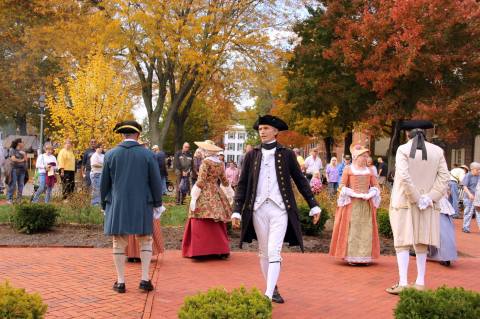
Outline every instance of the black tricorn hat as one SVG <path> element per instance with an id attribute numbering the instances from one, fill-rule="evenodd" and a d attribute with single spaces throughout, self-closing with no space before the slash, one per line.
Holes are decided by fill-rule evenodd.
<path id="1" fill-rule="evenodd" d="M 128 134 L 137 133 L 141 133 L 142 131 L 142 126 L 138 123 L 135 121 L 130 120 L 128 121 L 124 121 L 117 123 L 113 130 L 116 133 Z"/>
<path id="2" fill-rule="evenodd" d="M 274 127 L 280 131 L 288 130 L 288 126 L 284 121 L 279 118 L 275 116 L 270 115 L 266 115 L 264 116 L 260 116 L 255 123 L 253 127 L 254 129 L 258 131 L 259 125 L 269 125 L 273 127 Z"/>
<path id="3" fill-rule="evenodd" d="M 434 128 L 434 126 L 432 122 L 427 120 L 403 120 L 400 125 L 400 129 L 404 130 L 423 129 L 429 129 Z"/>

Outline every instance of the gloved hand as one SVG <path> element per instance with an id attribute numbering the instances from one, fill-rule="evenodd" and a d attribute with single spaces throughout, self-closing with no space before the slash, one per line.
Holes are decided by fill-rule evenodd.
<path id="1" fill-rule="evenodd" d="M 417 206 L 418 206 L 420 210 L 424 210 L 429 207 L 433 207 L 433 203 L 432 199 L 428 196 L 426 195 L 422 195 L 419 200 Z"/>
<path id="2" fill-rule="evenodd" d="M 166 209 L 163 205 L 159 207 L 155 207 L 153 210 L 153 215 L 154 219 L 160 219 L 162 214 L 166 211 Z"/>

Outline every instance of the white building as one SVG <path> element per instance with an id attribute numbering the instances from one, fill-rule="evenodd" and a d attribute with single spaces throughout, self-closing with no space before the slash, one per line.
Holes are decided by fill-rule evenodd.
<path id="1" fill-rule="evenodd" d="M 224 150 L 225 159 L 227 162 L 232 160 L 238 164 L 239 157 L 243 154 L 245 143 L 247 139 L 247 132 L 244 125 L 236 124 L 229 127 L 228 131 L 225 132 L 224 136 L 224 140 L 225 152 Z"/>

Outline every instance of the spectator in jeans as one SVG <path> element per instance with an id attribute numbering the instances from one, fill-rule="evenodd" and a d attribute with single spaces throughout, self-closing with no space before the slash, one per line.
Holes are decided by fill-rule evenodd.
<path id="1" fill-rule="evenodd" d="M 91 170 L 90 172 L 90 176 L 92 191 L 92 195 L 91 204 L 94 206 L 98 206 L 101 204 L 100 197 L 100 184 L 103 167 L 104 160 L 103 147 L 101 144 L 97 144 L 95 148 L 95 153 L 90 156 L 89 161 L 90 166 Z"/>
<path id="2" fill-rule="evenodd" d="M 82 156 L 81 165 L 82 176 L 84 179 L 84 183 L 88 190 L 89 187 L 90 188 L 92 183 L 91 178 L 91 163 L 90 159 L 92 155 L 96 152 L 96 146 L 97 144 L 95 139 L 91 139 L 89 143 L 89 148 L 85 150 Z"/>
<path id="3" fill-rule="evenodd" d="M 326 170 L 326 178 L 328 183 L 329 193 L 331 196 L 335 196 L 338 188 L 338 183 L 340 179 L 339 174 L 339 167 L 337 164 L 337 159 L 336 157 L 332 157 L 329 164 L 327 165 Z"/>
<path id="4" fill-rule="evenodd" d="M 38 177 L 39 187 L 35 193 L 33 197 L 32 202 L 38 202 L 40 197 L 42 193 L 46 192 L 45 197 L 45 203 L 48 203 L 50 200 L 52 191 L 56 181 L 55 171 L 57 167 L 57 161 L 53 153 L 53 146 L 49 144 L 44 146 L 45 152 L 39 156 L 36 162 L 36 167 L 38 171 Z"/>
<path id="5" fill-rule="evenodd" d="M 348 166 L 351 165 L 351 156 L 347 154 L 345 155 L 344 155 L 342 163 L 341 162 L 338 166 L 339 176 L 338 182 L 340 182 L 343 174 L 344 169 Z"/>
<path id="6" fill-rule="evenodd" d="M 388 173 L 388 168 L 386 163 L 384 162 L 382 157 L 378 157 L 377 161 L 378 165 L 377 170 L 378 178 L 378 182 L 380 186 L 386 185 L 385 184 L 387 179 Z"/>
<path id="7" fill-rule="evenodd" d="M 8 185 L 7 202 L 12 205 L 13 201 L 13 197 L 17 187 L 17 201 L 20 202 L 22 198 L 24 184 L 25 182 L 26 169 L 27 169 L 26 163 L 27 159 L 26 154 L 23 149 L 24 145 L 21 138 L 19 138 L 12 141 L 8 156 L 12 163 L 12 168 L 10 174 L 10 181 Z"/>
<path id="8" fill-rule="evenodd" d="M 3 143 L 0 143 L 0 194 L 3 194 L 5 186 L 4 181 L 4 170 L 5 158 L 4 149 L 2 145 L 1 144 Z"/>
<path id="9" fill-rule="evenodd" d="M 192 186 L 195 184 L 198 178 L 198 174 L 199 172 L 200 166 L 203 160 L 203 154 L 202 149 L 198 148 L 197 149 L 194 154 L 193 158 L 192 173 Z"/>
<path id="10" fill-rule="evenodd" d="M 193 160 L 192 156 L 190 152 L 190 147 L 189 143 L 184 143 L 181 151 L 179 151 L 175 154 L 174 163 L 176 179 L 176 204 L 178 205 L 182 204 L 183 206 L 184 198 L 180 191 L 180 183 L 183 177 L 191 178 L 190 176 L 192 169 Z"/>
<path id="11" fill-rule="evenodd" d="M 154 151 L 154 156 L 160 170 L 161 183 L 162 187 L 162 195 L 166 195 L 167 191 L 166 180 L 167 182 L 168 174 L 166 160 L 166 153 L 160 150 L 158 145 L 154 145 L 152 148 L 153 153 Z"/>
<path id="12" fill-rule="evenodd" d="M 465 233 L 470 233 L 470 225 L 475 209 L 473 203 L 475 198 L 476 188 L 479 180 L 480 170 L 480 163 L 476 162 L 472 162 L 470 165 L 470 172 L 466 174 L 462 182 L 465 194 L 463 199 L 464 203 L 464 212 L 463 227 L 462 231 Z M 476 221 L 480 229 L 480 219 L 477 214 Z"/>
<path id="13" fill-rule="evenodd" d="M 450 172 L 449 189 L 449 194 L 448 199 L 450 203 L 454 209 L 455 213 L 452 217 L 456 219 L 459 215 L 459 188 L 461 187 L 461 183 L 468 172 L 468 167 L 461 165 L 463 166 L 453 168 Z"/>

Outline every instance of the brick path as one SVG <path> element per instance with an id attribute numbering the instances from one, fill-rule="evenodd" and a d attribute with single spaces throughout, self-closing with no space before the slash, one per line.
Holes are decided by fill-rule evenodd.
<path id="1" fill-rule="evenodd" d="M 157 290 L 151 294 L 142 293 L 137 289 L 140 273 L 140 264 L 126 264 L 127 293 L 122 295 L 114 293 L 110 288 L 115 278 L 110 249 L 66 248 L 0 248 L 0 282 L 7 278 L 15 286 L 40 293 L 49 307 L 47 318 L 175 318 L 185 296 L 216 286 L 223 286 L 228 289 L 240 286 L 264 288 L 255 253 L 233 253 L 228 261 L 210 261 L 198 262 L 181 258 L 179 251 L 168 251 L 154 266 L 153 280 Z M 385 288 L 394 283 L 397 277 L 395 257 L 381 257 L 377 264 L 369 267 L 351 267 L 335 261 L 323 254 L 290 254 L 284 254 L 283 270 L 278 284 L 286 301 L 285 305 L 274 305 L 274 318 L 392 318 L 392 310 L 399 299 L 384 292 Z M 473 257 L 463 257 L 449 269 L 429 261 L 427 271 L 427 284 L 432 288 L 445 284 L 449 286 L 462 286 L 468 289 L 480 291 L 480 279 L 477 274 L 480 267 L 480 232 L 474 226 L 472 234 L 457 232 L 460 252 Z M 410 264 L 410 281 L 415 279 L 415 263 L 413 258 Z"/>

